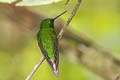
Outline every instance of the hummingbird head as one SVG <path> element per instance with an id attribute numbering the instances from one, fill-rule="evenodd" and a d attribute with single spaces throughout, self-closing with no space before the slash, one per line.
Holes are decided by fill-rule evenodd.
<path id="1" fill-rule="evenodd" d="M 53 27 L 54 25 L 54 20 L 50 18 L 46 18 L 48 19 L 44 19 L 41 24 L 43 26 L 47 28 L 48 27 Z"/>
<path id="2" fill-rule="evenodd" d="M 41 24 L 42 25 L 45 27 L 54 27 L 54 21 L 59 17 L 68 11 L 65 11 L 63 12 L 57 16 L 53 18 L 48 18 L 43 20 Z"/>

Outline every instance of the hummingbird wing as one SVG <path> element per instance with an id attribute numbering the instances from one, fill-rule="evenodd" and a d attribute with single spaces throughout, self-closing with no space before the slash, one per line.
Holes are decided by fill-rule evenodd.
<path id="1" fill-rule="evenodd" d="M 54 42 L 55 53 L 54 51 L 55 58 L 51 60 L 52 59 L 49 59 L 40 41 L 39 39 L 38 44 L 43 54 L 50 66 L 52 70 L 56 77 L 59 77 L 59 67 L 58 69 L 59 63 L 59 57 L 58 44 L 58 40 L 56 36 L 53 40 Z"/>
<path id="2" fill-rule="evenodd" d="M 56 69 L 56 73 L 54 70 L 54 74 L 58 77 L 59 77 L 59 56 L 58 45 L 58 41 L 57 36 L 54 41 L 55 49 L 55 59 Z"/>

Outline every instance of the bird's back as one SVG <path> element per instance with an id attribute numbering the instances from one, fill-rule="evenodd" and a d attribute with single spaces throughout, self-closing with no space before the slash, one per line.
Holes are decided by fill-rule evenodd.
<path id="1" fill-rule="evenodd" d="M 40 42 L 40 44 L 44 50 L 49 59 L 53 59 L 55 56 L 54 51 L 55 53 L 55 42 L 54 44 L 55 40 L 54 42 L 56 35 L 55 37 L 55 33 L 53 29 L 51 28 L 43 28 L 39 31 L 38 35 L 38 39 Z"/>

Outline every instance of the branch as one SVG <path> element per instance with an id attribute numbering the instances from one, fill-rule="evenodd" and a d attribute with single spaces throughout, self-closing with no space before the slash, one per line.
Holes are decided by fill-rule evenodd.
<path id="1" fill-rule="evenodd" d="M 63 27 L 57 37 L 58 37 L 58 39 L 59 41 L 62 37 L 65 31 L 69 25 L 71 21 L 75 15 L 79 7 L 82 0 L 78 0 L 78 1 L 75 6 L 70 16 L 63 26 Z"/>
<path id="2" fill-rule="evenodd" d="M 16 5 L 16 4 L 22 1 L 23 0 L 15 0 L 15 1 L 10 4 L 14 6 Z"/>
<path id="3" fill-rule="evenodd" d="M 67 0 L 65 4 L 66 6 L 68 4 L 69 0 Z"/>
<path id="4" fill-rule="evenodd" d="M 114 77 L 116 78 L 112 80 L 120 80 L 120 73 L 118 73 L 116 77 Z"/>
<path id="5" fill-rule="evenodd" d="M 42 57 L 38 63 L 37 65 L 36 63 L 36 65 L 32 71 L 27 77 L 25 80 L 30 80 L 33 75 L 37 70 L 42 63 L 45 59 L 45 57 Z"/>
<path id="6" fill-rule="evenodd" d="M 118 74 L 120 70 L 120 60 L 113 56 L 112 53 L 110 53 L 106 51 L 94 43 L 89 44 L 87 45 L 83 43 L 73 40 L 71 41 L 73 41 L 72 44 L 74 41 L 74 45 L 71 45 L 71 43 L 69 43 L 69 40 L 63 39 L 61 40 L 64 41 L 60 43 L 60 48 L 63 54 L 66 55 L 71 61 L 71 57 L 73 62 L 73 60 L 75 61 L 81 64 L 82 64 L 96 74 L 100 76 L 105 80 L 112 80 L 112 76 L 116 76 L 117 72 Z"/>

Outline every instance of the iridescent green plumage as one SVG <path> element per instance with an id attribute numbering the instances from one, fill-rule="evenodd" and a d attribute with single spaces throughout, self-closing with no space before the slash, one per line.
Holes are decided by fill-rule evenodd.
<path id="1" fill-rule="evenodd" d="M 53 72 L 54 72 L 55 76 L 57 76 L 58 78 L 59 74 L 59 67 L 58 69 L 59 60 L 58 45 L 58 41 L 57 36 L 54 30 L 54 20 L 66 12 L 66 11 L 62 13 L 56 17 L 52 19 L 51 18 L 45 19 L 41 22 L 40 29 L 40 30 L 37 35 L 37 38 L 39 46 L 44 56 L 51 67 Z"/>
<path id="2" fill-rule="evenodd" d="M 52 70 L 57 77 L 59 76 L 58 64 L 59 62 L 59 55 L 57 47 L 58 46 L 58 42 L 55 31 L 54 30 L 54 19 L 48 19 L 50 18 L 43 20 L 41 24 L 40 30 L 37 35 L 38 43 L 41 50 L 47 61 L 50 65 L 52 69 Z"/>
<path id="3" fill-rule="evenodd" d="M 41 27 L 39 32 L 38 33 L 38 39 L 40 42 L 45 51 L 47 56 L 48 56 L 49 59 L 53 59 L 55 56 L 54 51 L 55 53 L 55 48 L 54 41 L 56 37 L 56 34 L 54 30 L 54 20 L 52 19 L 46 19 L 41 23 Z"/>

